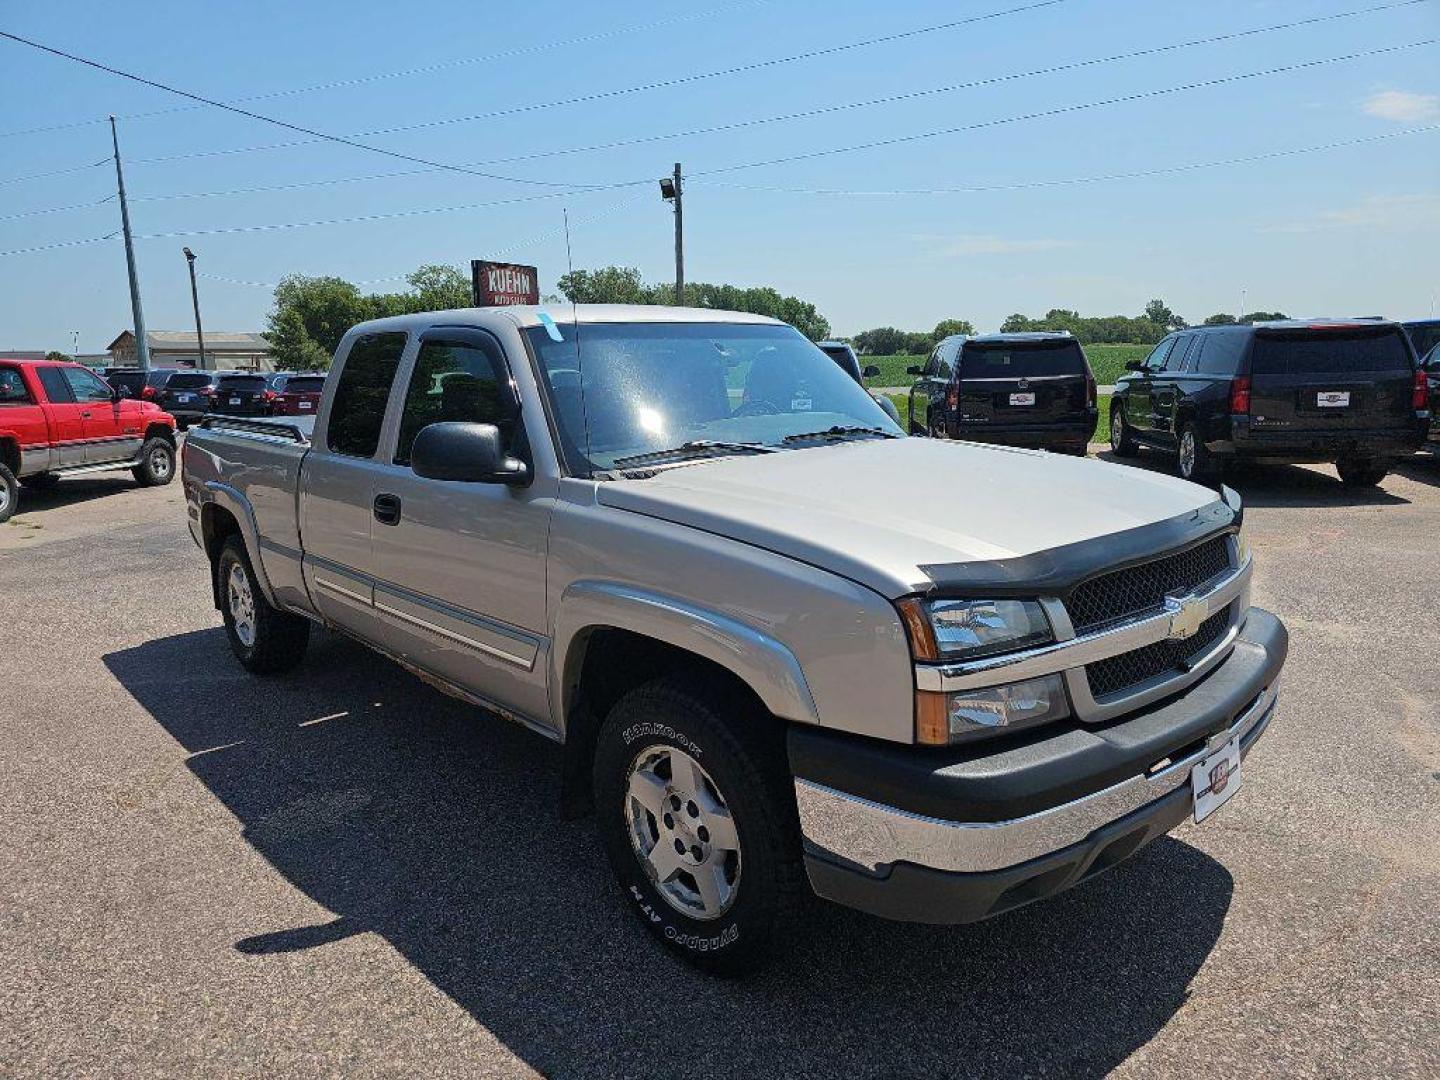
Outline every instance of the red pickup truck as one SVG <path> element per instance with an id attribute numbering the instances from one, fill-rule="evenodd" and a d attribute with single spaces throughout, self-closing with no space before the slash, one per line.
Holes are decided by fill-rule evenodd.
<path id="1" fill-rule="evenodd" d="M 16 512 L 20 485 L 43 490 L 65 477 L 109 470 L 130 469 L 141 486 L 167 485 L 175 474 L 175 419 L 148 401 L 124 399 L 93 371 L 75 363 L 0 358 L 0 523 Z"/>

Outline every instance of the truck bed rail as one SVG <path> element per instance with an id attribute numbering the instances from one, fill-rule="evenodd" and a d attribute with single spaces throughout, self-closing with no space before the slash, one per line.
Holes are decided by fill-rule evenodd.
<path id="1" fill-rule="evenodd" d="M 310 429 L 314 423 L 309 417 L 292 419 L 244 417 L 220 415 L 208 415 L 197 425 L 204 429 L 284 440 L 308 446 L 310 442 Z"/>

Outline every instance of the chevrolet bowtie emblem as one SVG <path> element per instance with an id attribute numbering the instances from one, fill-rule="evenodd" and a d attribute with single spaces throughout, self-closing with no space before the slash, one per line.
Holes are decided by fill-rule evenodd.
<path id="1" fill-rule="evenodd" d="M 1167 637 L 1172 640 L 1183 640 L 1192 637 L 1198 630 L 1208 614 L 1208 602 L 1196 597 L 1165 597 L 1165 610 L 1169 617 L 1169 627 Z"/>

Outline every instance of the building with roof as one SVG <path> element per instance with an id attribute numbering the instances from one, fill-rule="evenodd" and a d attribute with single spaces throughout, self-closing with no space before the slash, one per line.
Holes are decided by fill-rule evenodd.
<path id="1" fill-rule="evenodd" d="M 261 333 L 244 332 L 205 332 L 205 367 L 210 369 L 266 371 L 274 370 L 269 341 Z M 151 367 L 200 367 L 200 355 L 197 334 L 185 331 L 148 331 L 147 336 Z M 134 365 L 137 361 L 136 342 L 133 330 L 124 330 L 108 345 L 108 351 L 116 366 Z"/>

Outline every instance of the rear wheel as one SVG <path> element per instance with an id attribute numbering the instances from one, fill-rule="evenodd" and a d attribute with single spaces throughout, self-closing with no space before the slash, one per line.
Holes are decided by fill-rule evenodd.
<path id="1" fill-rule="evenodd" d="M 28 489 L 36 491 L 44 491 L 52 489 L 59 483 L 60 477 L 54 473 L 43 472 L 22 477 L 19 482 Z"/>
<path id="2" fill-rule="evenodd" d="M 785 943 L 789 924 L 804 897 L 799 828 L 780 726 L 720 680 L 682 673 L 631 690 L 613 707 L 598 736 L 592 775 L 600 836 L 628 906 L 669 950 L 691 964 L 713 971 L 735 974 L 762 965 Z"/>
<path id="3" fill-rule="evenodd" d="M 243 666 L 254 674 L 276 674 L 292 670 L 303 660 L 311 625 L 304 618 L 278 610 L 269 603 L 259 588 L 242 539 L 236 534 L 225 542 L 215 566 L 225 628 L 233 652 Z"/>
<path id="4" fill-rule="evenodd" d="M 1207 449 L 1194 424 L 1187 422 L 1181 425 L 1177 446 L 1176 463 L 1177 472 L 1182 478 L 1196 482 L 1203 482 L 1214 478 L 1219 469 L 1213 454 Z"/>
<path id="5" fill-rule="evenodd" d="M 1379 485 L 1389 473 L 1389 462 L 1363 459 L 1341 459 L 1336 465 L 1342 484 L 1349 487 L 1366 487 Z"/>
<path id="6" fill-rule="evenodd" d="M 175 450 L 166 439 L 155 437 L 146 441 L 142 448 L 140 462 L 131 472 L 141 486 L 163 486 L 173 481 L 175 470 Z"/>
<path id="7" fill-rule="evenodd" d="M 1138 446 L 1125 421 L 1123 407 L 1120 403 L 1116 402 L 1111 405 L 1110 430 L 1110 443 L 1112 451 L 1115 455 L 1123 457 L 1134 456 L 1138 451 Z"/>
<path id="8" fill-rule="evenodd" d="M 7 521 L 13 514 L 18 506 L 19 494 L 19 485 L 14 475 L 8 467 L 0 464 L 0 523 Z"/>

